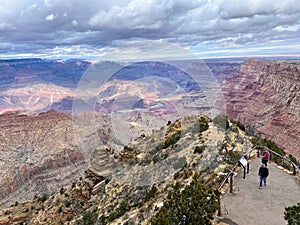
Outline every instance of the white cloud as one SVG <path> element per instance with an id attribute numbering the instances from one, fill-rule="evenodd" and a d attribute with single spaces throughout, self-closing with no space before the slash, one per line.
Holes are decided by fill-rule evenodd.
<path id="1" fill-rule="evenodd" d="M 52 20 L 56 19 L 57 15 L 51 14 L 50 14 L 46 16 L 45 20 L 48 21 L 54 21 Z"/>
<path id="2" fill-rule="evenodd" d="M 92 17 L 89 22 L 90 26 L 96 29 L 157 29 L 161 28 L 164 24 L 165 21 L 168 21 L 168 17 L 171 13 L 172 5 L 169 1 L 159 1 L 151 0 L 153 1 L 141 0 L 132 0 L 127 6 L 123 7 L 115 6 L 111 7 L 109 11 L 100 10 L 97 14 Z"/>
<path id="3" fill-rule="evenodd" d="M 285 31 L 290 31 L 295 32 L 300 30 L 300 24 L 294 24 L 296 25 L 286 26 L 281 26 L 281 25 L 274 28 L 273 30 L 280 31 L 280 32 Z"/>
<path id="4" fill-rule="evenodd" d="M 240 0 L 225 1 L 221 0 L 191 0 L 187 2 L 183 0 L 122 0 L 110 1 L 88 0 L 83 1 L 73 0 L 32 0 L 24 1 L 20 0 L 0 1 L 0 40 L 10 43 L 11 48 L 6 48 L 7 51 L 24 48 L 22 52 L 27 51 L 31 48 L 34 53 L 38 48 L 47 49 L 60 45 L 72 46 L 83 45 L 93 48 L 103 48 L 109 46 L 116 47 L 121 43 L 136 40 L 160 40 L 174 42 L 186 47 L 202 45 L 217 48 L 233 48 L 246 47 L 260 43 L 274 43 L 278 41 L 299 43 L 300 0 L 244 0 L 242 4 Z"/>
<path id="5" fill-rule="evenodd" d="M 225 19 L 237 18 L 244 17 L 252 17 L 256 15 L 260 15 L 281 14 L 286 14 L 299 13 L 300 3 L 299 1 L 291 0 L 283 0 L 285 1 L 279 0 L 243 0 L 242 5 L 240 0 L 231 0 L 229 4 L 227 1 L 220 1 L 220 16 Z"/>
<path id="6" fill-rule="evenodd" d="M 78 25 L 78 21 L 76 20 L 74 20 L 71 22 L 73 26 L 77 26 Z"/>
<path id="7" fill-rule="evenodd" d="M 0 22 L 0 31 L 3 30 L 15 30 L 16 29 L 15 26 L 14 26 L 11 24 L 4 22 Z"/>

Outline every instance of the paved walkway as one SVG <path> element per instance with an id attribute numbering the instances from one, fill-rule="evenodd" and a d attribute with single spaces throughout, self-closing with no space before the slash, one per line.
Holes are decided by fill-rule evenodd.
<path id="1" fill-rule="evenodd" d="M 250 162 L 250 169 L 249 174 L 246 174 L 246 180 L 243 179 L 243 169 L 241 169 L 235 177 L 233 183 L 237 190 L 236 194 L 226 193 L 225 193 L 221 199 L 221 206 L 225 205 L 226 209 L 228 210 L 228 214 L 222 221 L 232 225 L 238 224 L 239 225 L 282 225 L 287 224 L 284 218 L 285 207 L 296 205 L 296 203 L 300 202 L 300 184 L 290 175 L 272 164 L 268 163 L 268 166 L 270 174 L 267 180 L 267 186 L 262 189 L 259 189 L 259 180 L 258 171 L 261 163 L 260 158 L 258 158 Z"/>

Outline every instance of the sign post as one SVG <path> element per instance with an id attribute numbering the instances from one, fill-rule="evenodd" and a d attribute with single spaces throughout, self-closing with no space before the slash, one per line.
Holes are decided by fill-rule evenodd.
<path id="1" fill-rule="evenodd" d="M 239 161 L 242 166 L 243 166 L 244 170 L 244 174 L 243 179 L 246 179 L 246 168 L 248 167 L 248 163 L 245 157 L 243 156 L 242 156 Z"/>

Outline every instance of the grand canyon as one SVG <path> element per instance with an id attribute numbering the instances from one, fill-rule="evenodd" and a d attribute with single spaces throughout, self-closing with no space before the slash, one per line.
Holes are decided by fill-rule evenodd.
<path id="1" fill-rule="evenodd" d="M 171 153 L 157 152 L 149 153 L 145 149 L 157 149 L 162 141 L 157 137 L 172 137 L 174 130 L 183 129 L 193 130 L 184 121 L 195 121 L 187 116 L 204 114 L 213 118 L 220 114 L 244 124 L 246 133 L 256 135 L 273 141 L 287 153 L 300 160 L 300 153 L 298 147 L 300 143 L 300 92 L 299 88 L 300 74 L 300 65 L 299 60 L 237 59 L 212 59 L 204 61 L 190 60 L 171 62 L 159 62 L 125 63 L 101 62 L 97 63 L 79 60 L 65 61 L 50 61 L 38 59 L 14 60 L 1 60 L 0 65 L 1 94 L 0 98 L 1 176 L 0 183 L 1 187 L 0 202 L 2 209 L 12 204 L 55 192 L 64 185 L 77 182 L 67 193 L 74 199 L 79 192 L 82 199 L 91 199 L 90 193 L 99 192 L 105 179 L 133 181 L 133 173 L 138 177 L 144 176 L 132 164 L 136 160 L 141 164 L 146 163 L 149 174 L 153 171 L 156 180 L 136 186 L 150 185 L 154 182 L 159 182 L 175 172 L 174 167 L 161 178 L 148 164 L 155 160 L 159 161 Z M 194 155 L 188 155 L 178 146 L 173 155 L 175 161 L 185 157 L 190 168 L 195 160 Z M 214 147 L 204 147 L 210 149 L 198 169 L 203 170 L 208 162 L 213 163 L 211 156 Z M 189 149 L 196 149 L 195 143 L 189 143 L 184 131 L 181 135 L 182 145 Z M 163 126 L 181 118 L 186 118 L 179 123 L 174 122 L 171 129 Z M 220 135 L 222 140 L 224 131 L 215 131 L 210 127 L 210 132 Z M 210 146 L 212 137 L 208 133 L 206 146 Z M 132 172 L 124 174 L 119 171 L 125 168 Z M 109 74 L 103 78 L 100 74 L 107 70 Z M 107 204 L 100 213 L 108 213 Z M 33 220 L 37 219 L 30 214 L 26 220 Z M 77 180 L 86 177 L 85 183 Z M 243 142 L 251 143 L 243 136 Z M 115 186 L 110 188 L 117 191 L 119 187 Z M 218 148 L 225 144 L 219 141 Z M 129 164 L 131 169 L 122 166 Z M 232 142 L 239 142 L 238 137 Z M 175 155 L 178 150 L 180 155 Z M 135 189 L 131 192 L 139 192 Z"/>

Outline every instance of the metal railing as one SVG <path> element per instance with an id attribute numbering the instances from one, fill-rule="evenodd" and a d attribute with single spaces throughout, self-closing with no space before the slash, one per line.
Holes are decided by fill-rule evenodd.
<path id="1" fill-rule="evenodd" d="M 241 164 L 239 159 L 235 164 L 229 171 L 222 181 L 221 182 L 218 187 L 218 191 L 220 191 L 223 186 L 228 179 L 229 178 L 230 193 L 233 193 L 233 177 L 235 169 Z M 219 206 L 218 211 L 218 216 L 221 216 L 221 203 L 219 198 L 218 202 Z M 247 168 L 247 173 L 249 173 L 249 163 L 247 163 L 247 167 L 246 168 L 244 167 L 244 178 L 245 180 L 246 169 Z M 240 159 L 241 159 L 247 155 L 243 155 Z"/>
<path id="2" fill-rule="evenodd" d="M 229 171 L 225 177 L 219 185 L 218 188 L 218 190 L 220 190 L 228 179 L 228 178 L 234 174 L 234 171 L 239 165 L 240 164 L 239 161 L 230 169 L 229 170 Z"/>
<path id="3" fill-rule="evenodd" d="M 297 171 L 299 173 L 300 171 L 298 167 L 293 161 L 288 158 L 285 158 L 287 157 L 281 155 L 269 148 L 265 146 L 263 146 L 257 145 L 256 147 L 255 145 L 249 153 L 249 157 L 253 149 L 254 150 L 258 150 L 257 155 L 259 158 L 259 151 L 265 149 L 266 149 L 271 153 L 291 164 L 293 168 L 293 175 L 296 175 Z"/>
<path id="4" fill-rule="evenodd" d="M 255 146 L 249 151 L 248 156 L 247 158 L 251 158 L 251 152 L 254 150 L 258 150 L 257 155 L 259 158 L 259 154 L 260 150 L 266 149 L 272 154 L 291 164 L 293 168 L 293 175 L 296 175 L 297 171 L 299 173 L 300 171 L 297 165 L 291 160 L 281 155 L 265 146 L 261 146 L 257 145 L 259 146 Z M 235 169 L 241 164 L 239 159 L 233 167 L 232 167 L 224 178 L 220 183 L 218 187 L 218 191 L 220 191 L 224 184 L 226 183 L 229 177 L 230 179 L 230 193 L 233 193 L 233 177 Z M 221 216 L 221 205 L 220 200 L 219 198 L 219 203 L 218 216 Z M 249 162 L 247 165 L 247 173 L 249 173 Z M 244 168 L 244 180 L 245 178 L 246 168 Z M 241 158 L 246 156 L 248 154 L 244 155 Z"/>
<path id="5" fill-rule="evenodd" d="M 245 158 L 246 160 L 246 154 L 242 156 L 241 157 L 229 171 L 222 181 L 221 182 L 218 187 L 218 190 L 220 190 L 228 179 L 230 176 L 230 181 L 232 178 L 232 177 L 234 174 L 235 169 L 240 165 L 242 165 L 241 163 L 241 159 Z M 244 170 L 244 175 L 243 177 L 245 180 L 246 172 L 249 173 L 249 163 L 247 163 L 247 166 L 243 166 Z M 230 189 L 230 193 L 232 193 L 232 183 L 231 181 Z"/>

